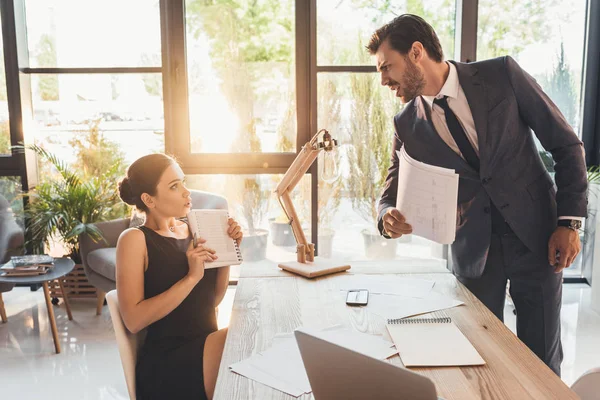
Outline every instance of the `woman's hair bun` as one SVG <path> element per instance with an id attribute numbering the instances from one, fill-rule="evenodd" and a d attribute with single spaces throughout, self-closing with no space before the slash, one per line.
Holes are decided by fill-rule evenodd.
<path id="1" fill-rule="evenodd" d="M 135 200 L 133 194 L 131 185 L 129 180 L 126 176 L 118 183 L 119 189 L 119 193 L 122 200 L 126 203 L 130 205 L 135 205 Z"/>

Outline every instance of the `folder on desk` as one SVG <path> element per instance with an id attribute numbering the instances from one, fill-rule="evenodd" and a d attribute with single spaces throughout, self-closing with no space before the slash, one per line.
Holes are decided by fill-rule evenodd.
<path id="1" fill-rule="evenodd" d="M 436 316 L 434 317 L 426 317 L 388 320 L 387 328 L 398 351 L 403 363 L 407 367 L 465 366 L 478 365 L 484 365 L 485 361 L 456 325 L 452 322 L 450 317 L 444 316 Z"/>

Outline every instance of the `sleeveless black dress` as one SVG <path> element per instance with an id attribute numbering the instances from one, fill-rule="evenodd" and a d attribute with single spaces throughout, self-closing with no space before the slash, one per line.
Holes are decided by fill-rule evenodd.
<path id="1" fill-rule="evenodd" d="M 208 335 L 218 329 L 215 310 L 215 290 L 217 269 L 209 269 L 183 302 L 165 317 L 148 326 L 146 339 L 139 352 L 136 369 L 136 392 L 138 400 L 157 399 L 191 399 L 195 400 L 206 399 L 203 377 L 203 356 L 205 341 Z M 180 239 L 165 237 L 142 225 L 139 229 L 145 234 L 148 258 L 148 266 L 144 278 L 144 295 L 147 299 L 163 293 L 187 275 L 189 267 L 185 252 L 192 238 Z"/>

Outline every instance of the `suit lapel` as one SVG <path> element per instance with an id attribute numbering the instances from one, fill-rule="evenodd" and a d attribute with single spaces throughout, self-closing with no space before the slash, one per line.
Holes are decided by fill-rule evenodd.
<path id="1" fill-rule="evenodd" d="M 480 161 L 480 167 L 483 171 L 487 166 L 487 162 L 488 158 L 486 145 L 488 112 L 485 92 L 485 88 L 478 75 L 478 71 L 476 67 L 470 64 L 460 63 L 454 61 L 450 61 L 455 65 L 460 83 L 466 98 L 473 117 L 478 138 L 478 142 Z"/>

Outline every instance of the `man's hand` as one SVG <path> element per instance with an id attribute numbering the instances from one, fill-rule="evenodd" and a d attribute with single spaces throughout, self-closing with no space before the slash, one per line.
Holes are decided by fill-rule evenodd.
<path id="1" fill-rule="evenodd" d="M 555 267 L 555 273 L 560 273 L 565 268 L 569 267 L 581 250 L 581 245 L 579 235 L 577 231 L 564 227 L 560 226 L 556 228 L 549 241 L 548 248 L 548 260 L 550 264 Z M 559 253 L 557 256 L 557 250 Z"/>
<path id="2" fill-rule="evenodd" d="M 383 227 L 385 231 L 391 238 L 395 239 L 400 237 L 404 234 L 408 234 L 412 233 L 412 228 L 410 224 L 406 223 L 405 217 L 403 216 L 397 208 L 391 208 L 383 215 Z"/>

